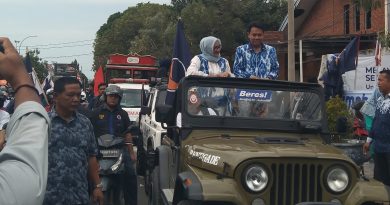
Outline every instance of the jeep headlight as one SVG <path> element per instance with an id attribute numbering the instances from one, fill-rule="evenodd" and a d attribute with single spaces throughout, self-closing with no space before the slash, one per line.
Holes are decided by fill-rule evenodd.
<path id="1" fill-rule="evenodd" d="M 269 179 L 268 175 L 265 169 L 260 165 L 252 165 L 247 168 L 243 173 L 242 178 L 244 186 L 250 191 L 255 192 L 260 192 L 265 189 L 268 183 Z"/>
<path id="2" fill-rule="evenodd" d="M 339 167 L 334 167 L 328 170 L 326 178 L 326 183 L 329 189 L 332 191 L 336 193 L 339 193 L 345 191 L 349 184 L 349 177 L 347 172 L 343 168 Z"/>

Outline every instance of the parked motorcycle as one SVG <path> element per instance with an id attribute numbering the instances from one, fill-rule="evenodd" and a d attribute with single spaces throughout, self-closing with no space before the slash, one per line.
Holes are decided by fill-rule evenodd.
<path id="1" fill-rule="evenodd" d="M 100 166 L 99 171 L 100 178 L 103 185 L 102 190 L 104 194 L 105 204 L 122 204 L 124 200 L 123 197 L 122 186 L 123 186 L 121 178 L 123 177 L 124 169 L 124 161 L 123 157 L 124 145 L 124 139 L 121 137 L 117 137 L 113 135 L 108 134 L 98 137 L 98 144 L 99 152 L 98 161 Z"/>

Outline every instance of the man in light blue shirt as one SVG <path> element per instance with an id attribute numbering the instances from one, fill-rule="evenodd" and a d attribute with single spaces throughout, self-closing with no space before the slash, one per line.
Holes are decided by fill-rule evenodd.
<path id="1" fill-rule="evenodd" d="M 234 73 L 236 77 L 244 78 L 261 79 L 277 79 L 279 72 L 279 64 L 277 58 L 276 51 L 274 47 L 267 45 L 263 43 L 264 35 L 264 29 L 262 25 L 258 23 L 254 22 L 249 25 L 247 31 L 249 42 L 250 43 L 237 47 L 235 57 L 233 68 Z"/>
<path id="2" fill-rule="evenodd" d="M 48 163 L 48 151 L 49 119 L 45 110 L 40 103 L 36 90 L 27 72 L 20 56 L 8 38 L 4 38 L 0 37 L 0 46 L 5 49 L 0 48 L 0 76 L 8 81 L 15 91 L 15 111 L 10 120 L 6 129 L 6 144 L 0 153 L 0 205 L 14 204 L 19 205 L 26 204 L 37 205 L 42 203 L 46 188 Z M 0 149 L 4 142 L 0 136 Z"/>

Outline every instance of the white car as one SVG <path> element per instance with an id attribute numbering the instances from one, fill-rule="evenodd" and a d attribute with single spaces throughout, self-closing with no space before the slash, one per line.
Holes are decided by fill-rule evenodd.
<path id="1" fill-rule="evenodd" d="M 165 101 L 167 85 L 165 84 L 158 84 L 150 89 L 147 105 L 142 107 L 140 123 L 140 131 L 142 135 L 142 142 L 138 144 L 137 150 L 137 174 L 145 176 L 145 190 L 147 194 L 150 190 L 149 189 L 150 170 L 146 167 L 148 167 L 146 158 L 149 157 L 148 153 L 154 153 L 154 150 L 161 145 L 161 140 L 167 133 L 166 129 L 163 128 L 160 122 L 157 122 L 155 118 L 155 105 L 159 102 L 163 100 Z"/>

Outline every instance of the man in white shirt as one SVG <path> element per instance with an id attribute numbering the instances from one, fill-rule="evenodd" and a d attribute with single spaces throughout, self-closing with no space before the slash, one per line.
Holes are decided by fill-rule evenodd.
<path id="1" fill-rule="evenodd" d="M 8 81 L 15 91 L 15 111 L 11 118 L 6 130 L 6 134 L 7 144 L 0 153 L 0 205 L 13 204 L 26 204 L 37 205 L 42 203 L 46 188 L 48 164 L 48 150 L 49 120 L 46 112 L 42 106 L 36 90 L 27 72 L 20 56 L 9 39 L 0 37 L 0 76 Z M 0 134 L 0 147 L 2 147 L 4 141 Z"/>
<path id="2" fill-rule="evenodd" d="M 4 125 L 10 120 L 10 116 L 8 112 L 5 110 L 4 106 L 4 102 L 5 102 L 7 97 L 3 91 L 0 91 L 0 130 L 3 129 Z"/>

